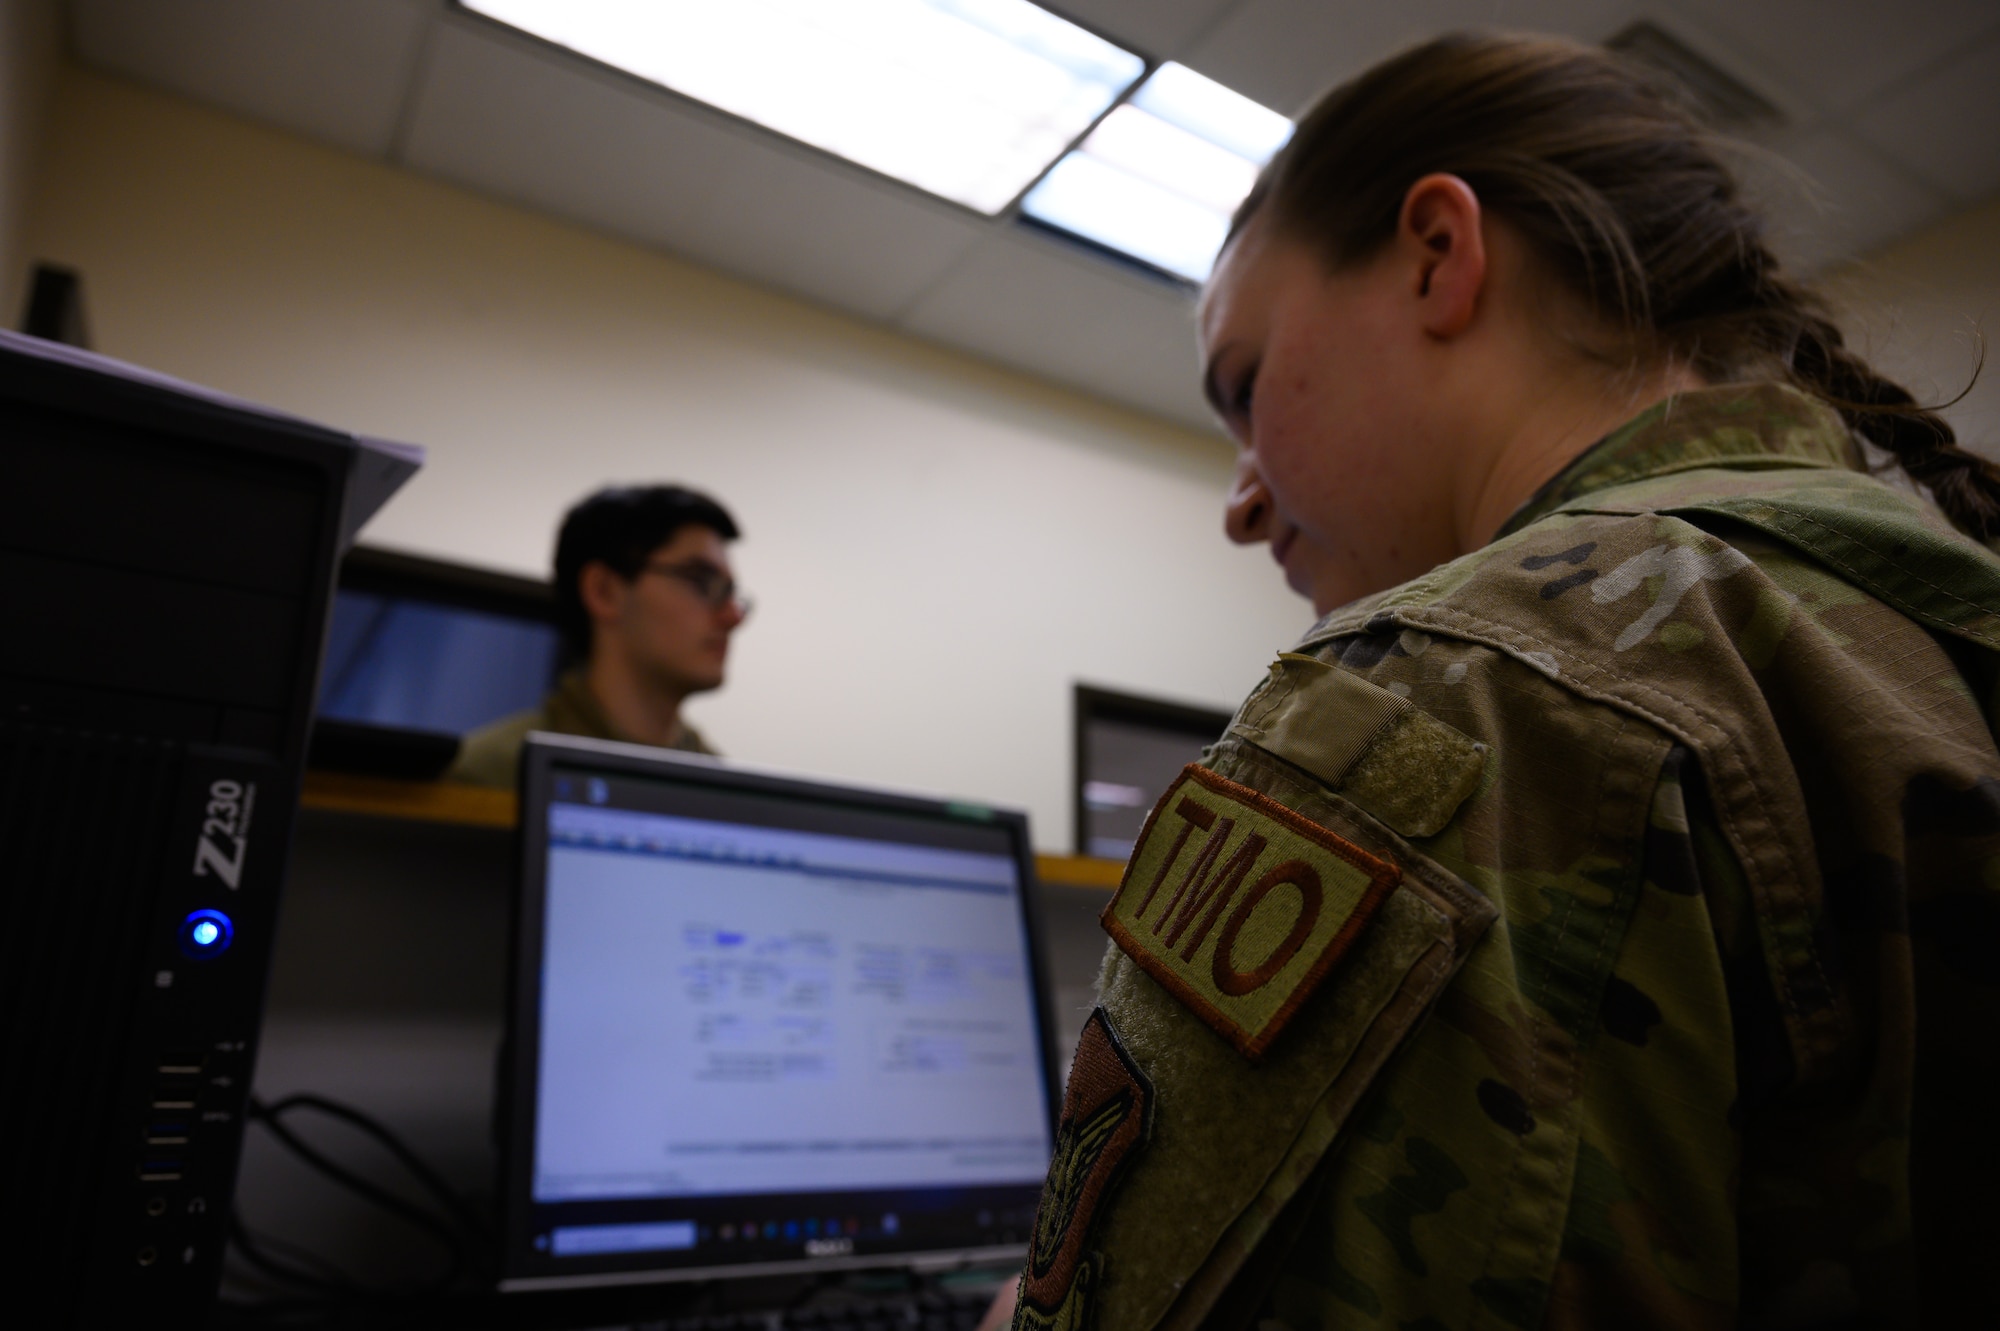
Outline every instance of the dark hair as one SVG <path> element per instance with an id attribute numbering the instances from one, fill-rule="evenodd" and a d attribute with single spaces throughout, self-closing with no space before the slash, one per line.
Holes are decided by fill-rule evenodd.
<path id="1" fill-rule="evenodd" d="M 1425 174 L 1446 173 L 1465 179 L 1485 206 L 1523 235 L 1544 267 L 1626 338 L 1633 357 L 1676 357 L 1712 382 L 1778 379 L 1837 407 L 1854 433 L 1887 451 L 1958 526 L 1984 541 L 2000 535 L 2000 467 L 1959 447 L 1950 425 L 1847 348 L 1822 296 L 1782 271 L 1724 156 L 1725 143 L 1703 125 L 1671 86 L 1609 51 L 1551 38 L 1456 34 L 1435 39 L 1391 58 L 1328 93 L 1312 108 L 1237 210 L 1230 236 L 1261 214 L 1277 232 L 1314 246 L 1334 268 L 1368 259 L 1393 237 L 1408 188 Z"/>
<path id="2" fill-rule="evenodd" d="M 590 562 L 602 562 L 625 579 L 635 578 L 653 553 L 688 525 L 709 528 L 726 540 L 738 539 L 739 529 L 729 513 L 710 497 L 678 486 L 606 487 L 576 504 L 565 515 L 557 541 L 554 565 L 556 620 L 568 660 L 588 660 L 593 626 L 581 598 L 579 581 L 582 570 Z"/>

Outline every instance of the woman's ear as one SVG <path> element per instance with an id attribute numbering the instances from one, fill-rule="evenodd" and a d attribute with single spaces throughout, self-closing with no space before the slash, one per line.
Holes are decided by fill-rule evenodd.
<path id="1" fill-rule="evenodd" d="M 1424 331 L 1434 337 L 1450 338 L 1464 331 L 1474 319 L 1489 268 L 1482 230 L 1482 210 L 1476 194 L 1464 180 L 1451 174 L 1434 173 L 1418 179 L 1406 193 L 1398 223 L 1397 246 L 1414 263 L 1414 290 Z"/>

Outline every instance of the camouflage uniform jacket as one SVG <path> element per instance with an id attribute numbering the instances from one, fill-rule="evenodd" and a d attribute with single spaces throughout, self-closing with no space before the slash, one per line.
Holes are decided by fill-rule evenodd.
<path id="1" fill-rule="evenodd" d="M 1157 806 L 1104 921 L 1114 937 L 1071 1079 L 1015 1325 L 1120 1331 L 1173 1327 L 1897 1326 L 1970 1320 L 1995 1302 L 1986 1270 L 2000 1163 L 1986 1120 L 2000 1072 L 2000 762 L 1991 727 L 2000 662 L 2000 563 L 1923 501 L 1867 476 L 1836 413 L 1782 386 L 1734 386 L 1684 394 L 1639 417 L 1572 464 L 1484 549 L 1325 617 L 1243 705 L 1229 731 Z"/>
<path id="2" fill-rule="evenodd" d="M 465 784 L 513 789 L 516 783 L 522 741 L 532 730 L 638 743 L 615 728 L 592 692 L 581 668 L 565 671 L 539 707 L 498 719 L 468 734 L 461 743 L 460 754 L 444 779 Z M 683 723 L 678 740 L 669 749 L 719 757 L 694 728 Z"/>

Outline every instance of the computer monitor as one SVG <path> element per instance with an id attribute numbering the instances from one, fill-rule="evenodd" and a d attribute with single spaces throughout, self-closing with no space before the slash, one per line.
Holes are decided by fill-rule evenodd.
<path id="1" fill-rule="evenodd" d="M 851 1266 L 926 1266 L 1023 1257 L 1051 1149 L 1056 1082 L 1025 816 L 1006 810 L 796 779 L 642 747 L 536 735 L 523 752 L 520 868 L 503 1123 L 504 1289 L 673 1280 Z"/>
<path id="2" fill-rule="evenodd" d="M 458 736 L 505 715 L 535 706 L 554 683 L 559 654 L 553 596 L 547 583 L 393 551 L 357 547 L 343 559 L 330 622 L 317 711 L 320 719 Z"/>

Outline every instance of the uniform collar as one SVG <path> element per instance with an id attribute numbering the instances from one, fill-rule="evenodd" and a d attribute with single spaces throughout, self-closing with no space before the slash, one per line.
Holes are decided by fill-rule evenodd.
<path id="1" fill-rule="evenodd" d="M 643 743 L 624 733 L 613 724 L 589 684 L 585 668 L 576 666 L 562 673 L 546 704 L 548 718 L 553 728 L 562 733 L 633 743 Z M 700 753 L 712 753 L 701 735 L 683 720 L 675 742 L 665 747 Z"/>
<path id="2" fill-rule="evenodd" d="M 559 731 L 591 738 L 630 741 L 630 737 L 619 732 L 612 724 L 590 686 L 583 668 L 577 667 L 563 672 L 549 698 L 547 707 L 551 724 Z"/>
<path id="3" fill-rule="evenodd" d="M 1751 469 L 1798 466 L 1864 469 L 1859 450 L 1838 411 L 1793 387 L 1776 383 L 1722 385 L 1671 396 L 1614 431 L 1581 455 L 1518 509 L 1496 535 L 1498 540 L 1588 493 L 1664 474 L 1698 468 Z"/>

